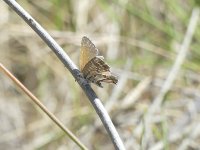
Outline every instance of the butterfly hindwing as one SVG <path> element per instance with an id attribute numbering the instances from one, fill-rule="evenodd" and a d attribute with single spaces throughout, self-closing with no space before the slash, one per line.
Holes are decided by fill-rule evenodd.
<path id="1" fill-rule="evenodd" d="M 113 83 L 116 84 L 118 80 L 117 79 L 110 71 L 110 67 L 101 59 L 99 57 L 95 57 L 89 61 L 83 69 L 83 73 L 84 77 L 85 78 L 89 81 L 96 84 L 101 87 L 102 87 L 101 82 Z"/>

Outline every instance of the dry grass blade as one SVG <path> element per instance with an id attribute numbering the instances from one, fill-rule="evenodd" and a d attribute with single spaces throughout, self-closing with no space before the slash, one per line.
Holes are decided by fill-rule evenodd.
<path id="1" fill-rule="evenodd" d="M 29 91 L 16 77 L 3 66 L 4 65 L 0 63 L 0 68 L 1 72 L 4 72 L 18 87 L 23 90 L 24 94 L 25 92 L 27 96 L 38 106 L 39 106 L 44 113 L 49 116 L 50 119 L 55 123 L 56 123 L 56 125 L 66 133 L 70 138 L 71 139 L 82 149 L 87 150 L 87 148 L 77 139 L 79 138 L 76 138 L 74 134 L 61 123 L 54 115 L 50 112 L 49 111 L 40 101 L 40 100 Z"/>

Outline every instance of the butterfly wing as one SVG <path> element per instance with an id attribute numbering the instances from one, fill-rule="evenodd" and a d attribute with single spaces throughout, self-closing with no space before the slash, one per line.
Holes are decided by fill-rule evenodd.
<path id="1" fill-rule="evenodd" d="M 82 71 L 85 78 L 90 82 L 94 83 L 99 86 L 102 87 L 101 82 L 112 83 L 116 84 L 118 81 L 117 77 L 112 74 L 110 70 L 110 67 L 105 63 L 101 57 L 95 57 L 93 58 L 87 63 L 83 69 L 83 71 Z"/>
<path id="2" fill-rule="evenodd" d="M 98 50 L 92 42 L 85 36 L 82 38 L 81 45 L 80 60 L 80 70 L 82 71 L 86 64 L 93 58 L 98 55 L 99 51 L 98 53 Z"/>

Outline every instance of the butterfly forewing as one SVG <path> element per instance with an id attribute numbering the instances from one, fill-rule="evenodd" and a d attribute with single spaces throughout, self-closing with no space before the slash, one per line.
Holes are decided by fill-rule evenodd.
<path id="1" fill-rule="evenodd" d="M 82 39 L 81 44 L 80 60 L 80 70 L 82 71 L 86 64 L 93 58 L 99 54 L 97 53 L 99 53 L 97 48 L 95 46 L 88 38 L 84 36 Z"/>
<path id="2" fill-rule="evenodd" d="M 115 76 L 111 73 L 110 68 L 103 60 L 103 56 L 98 56 L 98 50 L 95 46 L 87 37 L 83 37 L 82 40 L 81 46 L 80 63 L 80 69 L 83 74 L 83 77 L 89 81 L 90 82 L 94 83 L 99 86 L 102 87 L 101 82 L 112 83 L 116 84 L 118 81 L 117 77 Z"/>

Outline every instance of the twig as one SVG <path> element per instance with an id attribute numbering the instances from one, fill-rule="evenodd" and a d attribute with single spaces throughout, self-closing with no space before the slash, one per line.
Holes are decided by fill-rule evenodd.
<path id="1" fill-rule="evenodd" d="M 15 82 L 18 86 L 19 87 L 30 97 L 33 102 L 41 108 L 52 120 L 53 121 L 70 137 L 81 149 L 86 150 L 88 149 L 78 140 L 79 139 L 74 136 L 76 135 L 72 135 L 74 134 L 64 126 L 51 112 L 49 112 L 47 108 L 41 103 L 39 99 L 32 94 L 21 82 L 10 72 L 0 63 L 0 70 L 4 72 L 7 76 Z"/>
<path id="2" fill-rule="evenodd" d="M 124 150 L 125 148 L 122 141 L 119 136 L 119 135 L 110 118 L 104 107 L 99 99 L 96 94 L 88 83 L 84 78 L 80 76 L 80 72 L 76 66 L 69 57 L 64 51 L 55 41 L 40 25 L 40 24 L 35 21 L 18 3 L 14 0 L 4 0 L 18 15 L 22 17 L 25 22 L 33 29 L 54 52 L 57 56 L 72 74 L 83 90 L 89 99 L 100 118 L 110 137 L 114 145 L 115 149 Z"/>

